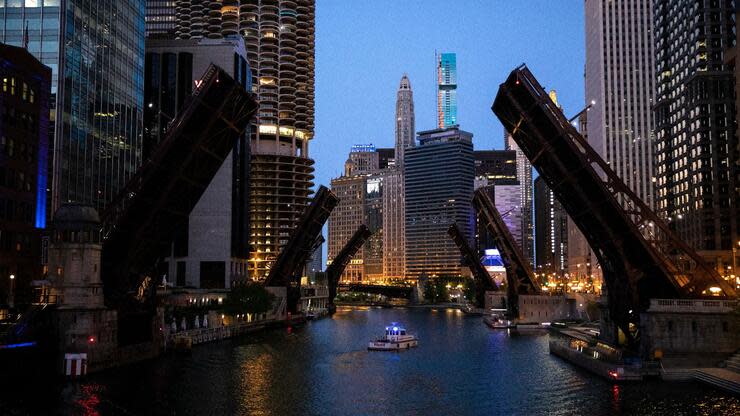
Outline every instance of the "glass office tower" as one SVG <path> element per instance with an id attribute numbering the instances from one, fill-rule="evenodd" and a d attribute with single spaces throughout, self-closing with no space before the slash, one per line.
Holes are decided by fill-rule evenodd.
<path id="1" fill-rule="evenodd" d="M 437 57 L 438 95 L 438 127 L 440 129 L 454 126 L 458 124 L 457 117 L 457 97 L 456 99 L 457 88 L 456 53 L 440 53 Z"/>
<path id="2" fill-rule="evenodd" d="M 101 210 L 112 200 L 141 163 L 144 48 L 144 0 L 0 0 L 0 42 L 22 47 L 26 42 L 31 53 L 52 69 L 51 131 L 54 136 L 53 147 L 52 213 L 61 203 L 70 201 L 88 203 Z"/>
<path id="3" fill-rule="evenodd" d="M 406 149 L 404 168 L 405 214 L 405 280 L 413 280 L 425 275 L 429 277 L 444 276 L 459 276 L 463 273 L 459 249 L 447 233 L 448 227 L 455 222 L 467 238 L 470 244 L 473 239 L 473 212 L 471 204 L 473 193 L 475 164 L 473 153 L 472 134 L 454 127 L 418 132 L 418 146 Z"/>

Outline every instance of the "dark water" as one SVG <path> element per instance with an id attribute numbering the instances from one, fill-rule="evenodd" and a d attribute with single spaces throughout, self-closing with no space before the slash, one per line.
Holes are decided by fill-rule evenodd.
<path id="1" fill-rule="evenodd" d="M 0 391 L 0 414 L 169 415 L 391 415 L 597 415 L 620 414 L 651 415 L 740 415 L 740 399 L 694 383 L 654 383 L 635 385 L 616 385 L 593 377 L 548 354 L 546 335 L 512 335 L 486 328 L 479 318 L 467 317 L 456 311 L 397 309 L 356 309 L 339 311 L 333 318 L 316 321 L 296 331 L 276 330 L 229 341 L 197 347 L 188 355 L 173 355 L 88 378 L 83 382 L 58 386 L 30 385 Z M 420 348 L 398 353 L 366 351 L 367 342 L 391 321 L 400 321 L 420 337 Z"/>

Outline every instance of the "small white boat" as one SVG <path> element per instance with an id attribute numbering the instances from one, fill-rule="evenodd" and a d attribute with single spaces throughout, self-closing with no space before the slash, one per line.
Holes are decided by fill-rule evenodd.
<path id="1" fill-rule="evenodd" d="M 516 327 L 516 325 L 511 321 L 499 315 L 490 315 L 484 317 L 483 320 L 486 325 L 493 329 L 507 329 Z"/>
<path id="2" fill-rule="evenodd" d="M 418 341 L 415 335 L 407 334 L 406 329 L 394 322 L 390 326 L 386 327 L 384 336 L 374 341 L 369 342 L 368 350 L 385 351 L 395 351 L 418 346 Z"/>

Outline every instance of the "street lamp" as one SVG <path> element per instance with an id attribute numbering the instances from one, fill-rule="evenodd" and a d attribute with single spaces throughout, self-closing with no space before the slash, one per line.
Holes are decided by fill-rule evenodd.
<path id="1" fill-rule="evenodd" d="M 9 308 L 14 308 L 14 284 L 15 276 L 14 274 L 10 274 L 9 279 L 10 279 L 9 300 L 8 299 Z"/>
<path id="2" fill-rule="evenodd" d="M 733 254 L 733 274 L 738 275 L 736 260 L 736 253 L 737 247 L 733 246 L 732 252 Z M 738 240 L 737 245 L 740 246 L 740 241 L 739 242 Z"/>

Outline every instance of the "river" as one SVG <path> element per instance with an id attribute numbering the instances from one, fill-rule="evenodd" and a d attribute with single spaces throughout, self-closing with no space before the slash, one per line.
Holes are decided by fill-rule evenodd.
<path id="1" fill-rule="evenodd" d="M 520 335 L 488 329 L 478 317 L 469 317 L 455 310 L 348 308 L 339 310 L 334 317 L 315 321 L 295 330 L 272 330 L 218 343 L 196 346 L 190 354 L 176 354 L 91 376 L 81 382 L 16 386 L 0 390 L 0 414 L 167 415 L 387 415 L 599 415 L 622 414 L 649 415 L 740 415 L 740 399 L 696 383 L 648 383 L 619 385 L 594 377 L 548 354 L 547 334 Z M 419 348 L 397 353 L 366 351 L 367 342 L 392 321 L 401 322 L 421 339 Z"/>

